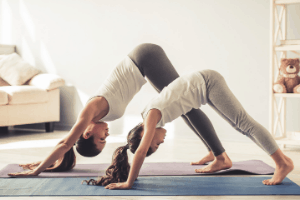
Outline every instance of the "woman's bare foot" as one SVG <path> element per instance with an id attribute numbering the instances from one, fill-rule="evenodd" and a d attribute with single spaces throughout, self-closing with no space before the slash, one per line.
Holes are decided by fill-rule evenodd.
<path id="1" fill-rule="evenodd" d="M 214 156 L 212 152 L 213 151 L 209 151 L 208 155 L 207 155 L 204 157 L 199 161 L 195 162 L 192 162 L 189 164 L 194 165 L 202 165 L 206 163 L 214 160 Z"/>
<path id="2" fill-rule="evenodd" d="M 262 181 L 263 184 L 268 185 L 275 185 L 280 184 L 287 175 L 289 173 L 294 169 L 293 161 L 288 157 L 286 156 L 282 153 L 283 156 L 282 156 L 281 160 L 277 161 L 276 164 L 275 171 L 273 177 L 270 179 L 269 179 Z M 270 157 L 272 157 L 273 155 Z"/>
<path id="3" fill-rule="evenodd" d="M 223 152 L 222 154 L 216 157 L 215 157 L 214 161 L 205 167 L 204 167 L 200 169 L 196 169 L 195 172 L 198 173 L 210 173 L 218 171 L 223 169 L 227 169 L 232 167 L 232 163 L 230 159 L 226 153 L 227 152 Z"/>

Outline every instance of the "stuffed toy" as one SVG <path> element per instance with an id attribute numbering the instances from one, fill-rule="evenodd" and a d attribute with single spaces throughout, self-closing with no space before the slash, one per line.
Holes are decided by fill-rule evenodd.
<path id="1" fill-rule="evenodd" d="M 274 84 L 273 88 L 275 93 L 300 93 L 300 78 L 298 74 L 300 68 L 299 63 L 299 58 L 291 59 L 283 58 L 282 60 L 281 58 L 280 74 L 277 79 L 277 80 Z"/>

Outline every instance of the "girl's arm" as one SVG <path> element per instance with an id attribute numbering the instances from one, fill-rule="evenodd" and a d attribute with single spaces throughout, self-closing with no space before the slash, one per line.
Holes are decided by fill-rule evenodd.
<path id="1" fill-rule="evenodd" d="M 18 173 L 11 173 L 7 175 L 14 176 L 37 175 L 43 171 L 57 160 L 62 157 L 63 157 L 65 153 L 71 149 L 77 140 L 80 136 L 85 130 L 91 121 L 99 120 L 108 113 L 108 104 L 104 97 L 99 98 L 94 98 L 88 102 L 88 103 L 81 112 L 75 124 L 72 128 L 67 136 L 59 142 L 45 160 L 41 162 L 39 166 L 33 170 L 26 171 Z"/>
<path id="2" fill-rule="evenodd" d="M 144 133 L 141 141 L 139 146 L 134 155 L 132 165 L 130 169 L 128 178 L 126 182 L 120 183 L 114 183 L 110 184 L 105 187 L 107 189 L 130 189 L 133 185 L 134 182 L 138 176 L 141 167 L 143 163 L 150 146 L 156 130 L 156 125 L 159 121 L 161 118 L 161 113 L 159 110 L 155 109 L 151 109 L 148 114 L 144 122 Z"/>

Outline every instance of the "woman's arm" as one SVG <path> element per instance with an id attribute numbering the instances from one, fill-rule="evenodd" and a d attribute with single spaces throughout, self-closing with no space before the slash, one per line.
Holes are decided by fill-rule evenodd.
<path id="1" fill-rule="evenodd" d="M 161 113 L 159 110 L 155 109 L 151 109 L 148 114 L 145 120 L 144 125 L 144 133 L 141 141 L 139 146 L 134 155 L 132 165 L 130 169 L 128 178 L 126 182 L 122 183 L 113 183 L 104 187 L 107 189 L 129 189 L 133 186 L 134 182 L 138 176 L 141 167 L 143 163 L 150 146 L 151 143 L 156 131 L 156 125 L 159 121 L 161 118 Z"/>
<path id="2" fill-rule="evenodd" d="M 41 162 L 39 166 L 33 170 L 17 173 L 12 173 L 7 175 L 16 176 L 37 175 L 43 171 L 57 160 L 62 157 L 63 157 L 65 153 L 71 149 L 80 136 L 85 130 L 90 123 L 90 122 L 95 120 L 99 120 L 108 113 L 108 104 L 104 97 L 99 97 L 91 99 L 81 112 L 75 124 L 72 128 L 67 136 L 59 142 L 45 160 Z"/>

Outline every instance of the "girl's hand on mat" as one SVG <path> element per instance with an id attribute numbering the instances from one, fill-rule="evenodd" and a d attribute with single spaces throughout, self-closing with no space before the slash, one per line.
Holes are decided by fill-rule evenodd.
<path id="1" fill-rule="evenodd" d="M 131 186 L 126 182 L 122 182 L 124 183 L 112 183 L 106 186 L 105 189 L 111 189 L 109 190 L 120 189 L 131 189 Z"/>
<path id="2" fill-rule="evenodd" d="M 12 176 L 37 176 L 39 173 L 34 170 L 30 170 L 28 171 L 18 172 L 14 173 L 10 173 L 7 175 Z"/>

